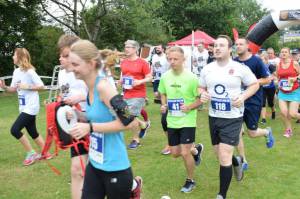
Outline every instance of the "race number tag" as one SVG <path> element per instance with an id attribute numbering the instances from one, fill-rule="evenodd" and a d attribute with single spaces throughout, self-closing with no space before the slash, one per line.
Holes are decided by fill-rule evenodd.
<path id="1" fill-rule="evenodd" d="M 100 164 L 103 164 L 104 156 L 104 135 L 101 133 L 91 133 L 90 138 L 89 154 L 89 158 L 96 162 Z"/>
<path id="2" fill-rule="evenodd" d="M 180 117 L 185 116 L 185 113 L 181 111 L 180 107 L 183 103 L 184 105 L 184 99 L 168 99 L 167 103 L 168 105 L 168 114 L 172 115 L 170 116 Z"/>
<path id="3" fill-rule="evenodd" d="M 211 105 L 213 110 L 216 111 L 231 111 L 231 102 L 230 98 L 220 98 L 212 97 L 211 100 Z"/>
<path id="4" fill-rule="evenodd" d="M 19 103 L 19 105 L 23 106 L 26 105 L 25 100 L 25 96 L 23 95 L 18 95 Z"/>
<path id="5" fill-rule="evenodd" d="M 161 72 L 154 72 L 154 76 L 157 80 L 158 79 L 161 77 Z"/>
<path id="6" fill-rule="evenodd" d="M 284 91 L 291 91 L 293 86 L 292 82 L 290 85 L 289 82 L 287 79 L 283 79 L 279 81 L 279 88 Z"/>
<path id="7" fill-rule="evenodd" d="M 122 84 L 124 89 L 132 89 L 133 87 L 133 78 L 128 76 L 123 76 L 122 79 Z"/>

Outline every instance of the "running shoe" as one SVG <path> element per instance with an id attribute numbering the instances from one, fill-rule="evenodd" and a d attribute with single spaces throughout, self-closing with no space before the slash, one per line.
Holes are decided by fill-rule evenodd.
<path id="1" fill-rule="evenodd" d="M 166 146 L 161 152 L 162 155 L 169 155 L 171 152 L 169 146 Z"/>
<path id="2" fill-rule="evenodd" d="M 38 160 L 38 156 L 39 157 L 37 153 L 33 152 L 31 152 L 27 153 L 27 154 L 24 161 L 23 160 L 23 165 L 26 166 L 28 166 L 32 164 L 37 160 Z"/>
<path id="3" fill-rule="evenodd" d="M 217 199 L 224 199 L 222 195 L 218 194 L 216 198 Z"/>
<path id="4" fill-rule="evenodd" d="M 269 132 L 267 136 L 266 137 L 266 144 L 267 148 L 272 148 L 275 142 L 275 140 L 272 134 L 272 130 L 271 127 L 267 127 L 267 131 Z"/>
<path id="5" fill-rule="evenodd" d="M 144 138 L 146 136 L 148 128 L 150 128 L 150 121 L 147 121 L 146 123 L 146 127 L 140 130 L 139 134 L 139 138 Z"/>
<path id="6" fill-rule="evenodd" d="M 286 129 L 286 130 L 283 136 L 287 138 L 290 138 L 293 134 L 292 135 L 292 130 L 290 129 Z"/>
<path id="7" fill-rule="evenodd" d="M 130 144 L 128 146 L 129 149 L 137 149 L 140 145 L 140 143 L 135 140 L 132 140 Z"/>
<path id="8" fill-rule="evenodd" d="M 38 154 L 38 159 L 41 160 L 45 159 L 46 160 L 52 159 L 53 157 L 48 151 L 46 154 L 42 155 L 43 154 Z"/>
<path id="9" fill-rule="evenodd" d="M 196 145 L 195 144 L 195 148 L 196 148 L 198 152 L 197 155 L 193 155 L 195 161 L 195 165 L 197 166 L 200 165 L 202 158 L 202 153 L 204 149 L 204 148 L 203 144 L 199 143 Z"/>
<path id="10" fill-rule="evenodd" d="M 185 183 L 181 189 L 181 192 L 185 193 L 189 193 L 192 192 L 196 185 L 196 184 L 193 180 L 189 179 L 186 179 Z"/>
<path id="11" fill-rule="evenodd" d="M 248 169 L 249 167 L 247 162 L 243 162 L 242 165 L 243 171 L 249 170 Z"/>
<path id="12" fill-rule="evenodd" d="M 261 124 L 266 124 L 266 119 L 264 117 L 261 121 Z"/>
<path id="13" fill-rule="evenodd" d="M 133 179 L 136 181 L 137 185 L 137 187 L 133 190 L 132 190 L 130 195 L 130 199 L 139 199 L 141 198 L 142 186 L 143 185 L 142 178 L 139 176 L 137 176 Z"/>
<path id="14" fill-rule="evenodd" d="M 233 164 L 233 169 L 235 177 L 237 181 L 241 181 L 243 178 L 244 172 L 243 174 L 243 169 L 242 165 L 243 161 L 241 156 L 234 156 L 234 157 L 236 160 L 238 164 L 239 165 L 235 166 Z"/>

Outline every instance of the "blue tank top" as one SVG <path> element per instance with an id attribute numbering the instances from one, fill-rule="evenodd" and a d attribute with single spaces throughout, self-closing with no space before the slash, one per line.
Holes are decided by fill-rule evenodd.
<path id="1" fill-rule="evenodd" d="M 122 132 L 110 133 L 104 133 L 94 132 L 90 134 L 89 160 L 92 165 L 96 168 L 105 171 L 118 171 L 127 169 L 131 166 L 128 158 L 126 147 L 125 147 L 123 134 Z M 100 100 L 100 94 L 96 89 L 98 82 L 103 78 L 98 76 L 95 83 L 94 90 L 94 99 L 91 105 L 88 100 L 86 111 L 87 118 L 90 122 L 97 123 L 102 123 L 109 122 L 115 120 L 115 118 L 103 101 Z"/>

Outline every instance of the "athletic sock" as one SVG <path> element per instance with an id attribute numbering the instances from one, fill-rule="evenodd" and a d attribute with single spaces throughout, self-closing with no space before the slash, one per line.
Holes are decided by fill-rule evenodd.
<path id="1" fill-rule="evenodd" d="M 235 166 L 239 166 L 239 163 L 235 156 L 233 154 L 232 159 L 232 165 Z"/>
<path id="2" fill-rule="evenodd" d="M 135 179 L 133 179 L 132 190 L 131 188 L 132 191 L 136 189 L 138 185 Z"/>
<path id="3" fill-rule="evenodd" d="M 223 196 L 224 199 L 226 198 L 226 196 L 228 189 L 229 188 L 232 177 L 232 165 L 228 166 L 224 166 L 220 165 L 220 190 L 219 194 Z"/>

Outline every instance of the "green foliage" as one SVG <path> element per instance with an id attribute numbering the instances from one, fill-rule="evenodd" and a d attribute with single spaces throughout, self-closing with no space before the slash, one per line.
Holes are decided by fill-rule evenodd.
<path id="1" fill-rule="evenodd" d="M 280 50 L 280 42 L 279 44 L 280 38 L 280 33 L 278 32 L 276 33 L 271 36 L 263 43 L 262 48 L 266 49 L 270 47 L 271 47 L 276 51 L 274 52 L 279 52 Z"/>
<path id="2" fill-rule="evenodd" d="M 52 75 L 52 73 L 54 65 L 58 64 L 58 57 L 57 42 L 60 36 L 64 33 L 62 29 L 56 27 L 50 26 L 43 26 L 36 34 L 36 41 L 32 41 L 29 46 L 29 49 L 32 55 L 33 64 L 34 64 L 37 69 L 37 72 L 41 75 Z"/>
<path id="3" fill-rule="evenodd" d="M 244 36 L 249 26 L 261 18 L 266 12 L 262 10 L 255 0 L 216 0 L 212 1 L 208 0 L 195 0 L 191 1 L 185 0 L 163 0 L 163 5 L 160 10 L 159 15 L 162 15 L 164 20 L 170 23 L 172 29 L 172 33 L 176 38 L 180 38 L 188 34 L 193 30 L 199 29 L 206 32 L 214 37 L 220 34 L 225 34 L 232 35 L 232 28 L 237 28 L 241 35 Z"/>
<path id="4" fill-rule="evenodd" d="M 115 48 L 122 49 L 124 41 L 128 39 L 134 39 L 142 43 L 149 43 L 153 44 L 163 42 L 167 42 L 172 37 L 167 32 L 167 24 L 160 18 L 155 16 L 154 12 L 159 5 L 159 1 L 149 1 L 127 0 L 117 1 L 107 9 L 107 14 L 102 18 L 100 31 L 96 43 L 99 48 Z M 88 24 L 93 24 L 91 23 L 95 18 L 95 8 L 92 8 L 83 14 Z M 82 37 L 87 38 L 81 30 Z"/>
<path id="5" fill-rule="evenodd" d="M 300 47 L 300 40 L 296 40 L 296 41 L 287 42 L 283 43 L 280 44 L 280 48 L 287 47 L 291 49 L 291 50 L 297 48 L 299 49 Z"/>
<path id="6" fill-rule="evenodd" d="M 35 34 L 40 25 L 37 3 L 37 0 L 26 0 L 22 1 L 5 1 L 5 3 L 0 3 L 0 67 L 0 76 L 5 75 L 11 74 L 13 70 L 13 66 L 12 59 L 13 52 L 16 47 L 23 47 L 28 48 L 31 42 L 32 41 L 36 40 Z"/>

